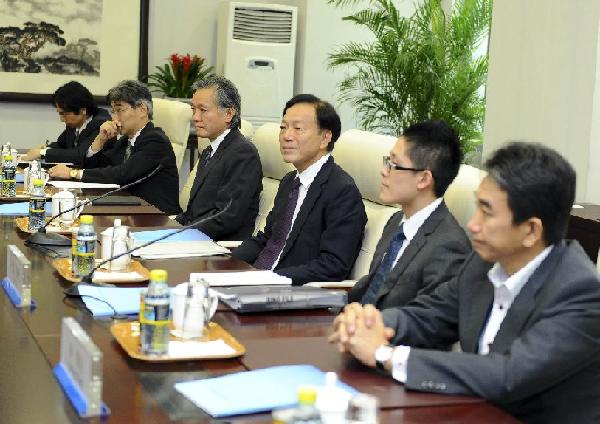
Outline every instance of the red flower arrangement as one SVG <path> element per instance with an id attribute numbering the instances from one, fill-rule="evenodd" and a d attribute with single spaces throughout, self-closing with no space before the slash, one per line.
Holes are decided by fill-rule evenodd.
<path id="1" fill-rule="evenodd" d="M 189 53 L 185 55 L 181 55 L 174 53 L 169 56 L 169 63 L 162 66 L 156 66 L 157 72 L 148 76 L 148 86 L 154 88 L 170 97 L 181 98 L 190 98 L 192 95 L 192 86 L 195 82 L 206 78 L 213 75 L 214 67 L 205 67 L 205 59 L 197 55 L 191 56 Z"/>

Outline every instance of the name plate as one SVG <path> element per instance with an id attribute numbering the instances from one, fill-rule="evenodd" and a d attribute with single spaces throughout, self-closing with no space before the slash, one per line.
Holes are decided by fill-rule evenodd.
<path id="1" fill-rule="evenodd" d="M 111 412 L 103 403 L 101 399 L 103 382 L 102 381 L 102 353 L 92 341 L 88 335 L 72 317 L 64 317 L 62 321 L 61 340 L 60 361 L 53 371 L 58 381 L 76 410 L 80 417 L 106 416 Z"/>
<path id="2" fill-rule="evenodd" d="M 14 305 L 20 307 L 32 306 L 31 291 L 31 263 L 20 250 L 16 245 L 7 245 L 7 273 L 6 277 L 2 282 L 4 289 Z"/>

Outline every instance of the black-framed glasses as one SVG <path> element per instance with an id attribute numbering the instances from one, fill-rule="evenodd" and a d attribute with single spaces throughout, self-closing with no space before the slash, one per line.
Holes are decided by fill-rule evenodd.
<path id="1" fill-rule="evenodd" d="M 417 172 L 420 171 L 424 171 L 427 169 L 422 168 L 404 167 L 396 164 L 392 162 L 390 156 L 383 156 L 383 165 L 387 171 L 389 173 L 392 169 L 397 170 L 413 171 Z"/>

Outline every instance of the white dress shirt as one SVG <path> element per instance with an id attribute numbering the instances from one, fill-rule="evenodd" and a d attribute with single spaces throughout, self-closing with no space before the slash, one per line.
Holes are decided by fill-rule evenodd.
<path id="1" fill-rule="evenodd" d="M 286 236 L 286 240 L 293 228 L 294 223 L 297 216 L 309 189 L 312 183 L 323 166 L 329 158 L 331 154 L 326 154 L 303 171 L 301 172 L 296 172 L 300 182 L 298 197 L 292 219 L 289 232 Z M 285 244 L 284 247 L 281 252 L 280 252 L 271 269 L 272 270 L 276 267 L 280 259 L 282 251 L 285 247 Z"/>
<path id="2" fill-rule="evenodd" d="M 210 154 L 209 158 L 213 156 L 224 139 L 231 130 L 230 128 L 227 128 L 223 133 L 218 136 L 215 140 L 210 143 L 210 145 L 212 149 L 211 156 Z"/>
<path id="3" fill-rule="evenodd" d="M 493 342 L 510 307 L 516 297 L 529 279 L 552 250 L 552 245 L 546 248 L 539 254 L 518 271 L 511 276 L 508 276 L 500 264 L 496 263 L 488 273 L 488 277 L 494 287 L 494 296 L 492 308 L 486 324 L 479 339 L 479 355 L 487 355 L 489 352 L 489 347 Z M 394 349 L 392 356 L 392 377 L 398 381 L 405 383 L 407 379 L 407 363 L 410 353 L 410 347 L 401 345 Z"/>
<path id="4" fill-rule="evenodd" d="M 395 267 L 399 259 L 418 231 L 423 224 L 442 202 L 443 198 L 437 198 L 428 205 L 414 214 L 409 218 L 403 218 L 400 225 L 403 225 L 403 229 L 405 240 L 400 249 L 392 265 L 392 269 Z"/>

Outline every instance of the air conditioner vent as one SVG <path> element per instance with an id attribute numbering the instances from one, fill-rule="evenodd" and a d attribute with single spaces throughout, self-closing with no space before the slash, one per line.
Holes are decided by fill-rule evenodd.
<path id="1" fill-rule="evenodd" d="M 233 40 L 252 41 L 265 43 L 288 44 L 291 42 L 292 35 L 293 15 L 292 11 L 256 8 L 242 7 L 235 7 L 233 30 Z"/>

